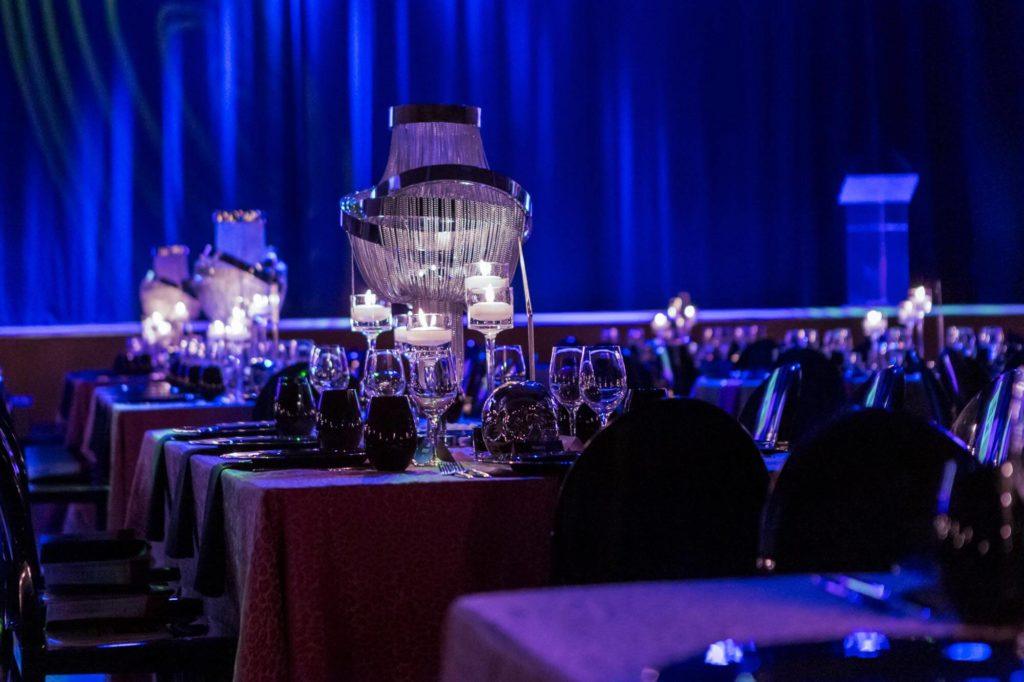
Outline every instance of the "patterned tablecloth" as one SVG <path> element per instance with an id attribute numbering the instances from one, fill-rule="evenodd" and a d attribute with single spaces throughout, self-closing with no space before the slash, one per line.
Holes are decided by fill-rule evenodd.
<path id="1" fill-rule="evenodd" d="M 100 387 L 94 389 L 83 441 L 82 454 L 101 474 L 109 472 L 108 526 L 116 529 L 123 525 L 128 498 L 142 441 L 147 430 L 174 427 L 201 426 L 250 418 L 253 404 L 227 404 L 219 401 L 169 402 L 122 402 L 127 394 L 118 387 Z"/>
<path id="2" fill-rule="evenodd" d="M 765 578 L 649 583 L 560 588 L 468 596 L 456 601 L 449 613 L 446 626 L 442 681 L 486 680 L 494 682 L 657 680 L 657 671 L 671 663 L 704 653 L 711 643 L 729 638 L 761 645 L 836 639 L 858 630 L 878 631 L 890 636 L 947 636 L 981 638 L 1005 636 L 1011 632 L 962 625 L 949 618 L 923 619 L 915 616 L 891 614 L 856 605 L 826 593 L 810 576 L 784 576 Z M 890 583 L 896 591 L 922 585 L 920 578 L 906 576 L 870 576 Z"/>
<path id="3" fill-rule="evenodd" d="M 560 478 L 515 476 L 498 465 L 477 465 L 493 473 L 493 478 L 471 480 L 439 476 L 433 469 L 384 474 L 369 469 L 228 471 L 221 476 L 224 516 L 224 596 L 206 599 L 207 613 L 218 630 L 239 635 L 236 680 L 437 679 L 442 625 L 446 609 L 457 596 L 477 591 L 545 585 L 549 575 L 549 543 Z M 216 456 L 192 454 L 196 445 L 170 440 L 162 448 L 172 501 L 180 499 L 181 468 L 190 467 L 198 546 L 202 545 L 211 471 L 224 460 Z M 149 433 L 142 448 L 125 525 L 143 530 L 148 526 L 153 475 L 162 434 Z M 179 559 L 185 587 L 192 587 L 198 557 Z M 167 531 L 172 521 L 170 507 L 165 508 Z"/>

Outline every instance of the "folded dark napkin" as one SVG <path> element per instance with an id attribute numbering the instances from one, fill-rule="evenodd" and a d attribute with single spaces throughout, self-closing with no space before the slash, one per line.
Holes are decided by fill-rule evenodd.
<path id="1" fill-rule="evenodd" d="M 165 551 L 169 557 L 179 559 L 193 557 L 196 538 L 195 517 L 195 503 L 190 462 L 191 457 L 197 455 L 217 455 L 222 456 L 228 454 L 266 451 L 270 445 L 265 442 L 248 445 L 236 445 L 213 447 L 199 447 L 186 452 L 186 458 L 179 473 L 178 494 L 171 502 L 171 518 Z M 304 450 L 309 448 L 309 443 L 283 438 L 281 442 L 273 446 L 280 450 Z M 156 521 L 150 521 L 147 525 L 147 530 L 156 525 Z M 164 465 L 164 478 L 166 482 L 166 469 Z M 248 461 L 248 459 L 241 459 L 237 461 Z"/>
<path id="2" fill-rule="evenodd" d="M 365 462 L 365 453 L 323 454 L 315 450 L 300 450 L 262 453 L 249 459 L 236 459 L 218 464 L 210 472 L 202 532 L 200 536 L 196 570 L 195 587 L 203 596 L 216 597 L 223 595 L 225 585 L 226 563 L 225 512 L 222 479 L 223 473 L 229 469 L 247 471 L 264 471 L 298 469 L 322 469 L 357 466 Z"/>
<path id="3" fill-rule="evenodd" d="M 164 446 L 169 441 L 190 441 L 201 440 L 215 436 L 228 437 L 259 435 L 270 435 L 276 432 L 272 422 L 237 422 L 227 424 L 191 429 L 174 430 L 161 437 L 157 444 L 154 459 L 150 487 L 146 526 L 146 538 L 151 541 L 160 541 L 164 540 L 165 520 L 165 508 L 171 504 L 169 484 L 164 455 Z"/>

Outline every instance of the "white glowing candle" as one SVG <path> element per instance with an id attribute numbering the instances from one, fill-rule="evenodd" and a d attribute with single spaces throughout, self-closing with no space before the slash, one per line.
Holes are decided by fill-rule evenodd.
<path id="1" fill-rule="evenodd" d="M 873 338 L 881 335 L 887 329 L 887 321 L 880 310 L 869 310 L 864 319 L 863 324 L 864 333 L 868 336 Z"/>
<path id="2" fill-rule="evenodd" d="M 408 343 L 408 328 L 405 326 L 398 326 L 393 328 L 394 334 L 394 340 L 396 344 L 401 344 Z"/>
<path id="3" fill-rule="evenodd" d="M 429 321 L 426 314 L 421 310 L 417 313 L 419 326 L 412 326 L 407 329 L 406 338 L 407 343 L 414 346 L 429 347 L 437 347 L 451 342 L 453 337 L 453 332 L 449 329 L 444 329 L 439 326 L 428 324 Z"/>
<path id="4" fill-rule="evenodd" d="M 173 313 L 173 319 L 180 322 L 183 321 L 187 321 L 189 317 L 187 307 L 184 302 L 179 300 L 175 303 Z"/>
<path id="5" fill-rule="evenodd" d="M 226 329 L 224 322 L 220 320 L 214 320 L 209 324 L 207 331 L 207 336 L 208 340 L 213 341 L 225 339 Z"/>
<path id="6" fill-rule="evenodd" d="M 657 337 L 665 337 L 670 333 L 671 327 L 671 323 L 667 315 L 664 313 L 659 312 L 654 317 L 651 324 L 651 328 Z"/>
<path id="7" fill-rule="evenodd" d="M 465 277 L 465 289 L 468 291 L 474 291 L 483 290 L 489 287 L 492 289 L 500 289 L 508 286 L 508 280 L 503 277 L 491 274 L 491 263 L 487 262 L 481 262 L 476 266 L 480 269 L 480 274 L 470 275 Z"/>
<path id="8" fill-rule="evenodd" d="M 366 324 L 379 323 L 385 321 L 389 318 L 391 311 L 390 306 L 385 306 L 378 303 L 375 295 L 368 289 L 365 296 L 365 303 L 352 305 L 351 314 L 352 320 L 359 323 L 368 323 Z"/>
<path id="9" fill-rule="evenodd" d="M 477 322 L 501 322 L 511 319 L 513 312 L 512 304 L 507 302 L 494 300 L 495 296 L 494 289 L 490 286 L 483 287 L 484 295 L 486 300 L 473 303 L 469 306 L 469 316 L 472 321 Z"/>

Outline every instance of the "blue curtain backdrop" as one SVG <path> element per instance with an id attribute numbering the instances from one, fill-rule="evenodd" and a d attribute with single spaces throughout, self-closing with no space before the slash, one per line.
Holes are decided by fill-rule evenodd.
<path id="1" fill-rule="evenodd" d="M 914 169 L 923 178 L 912 211 L 912 270 L 915 277 L 942 277 L 948 301 L 1008 302 L 1024 298 L 1024 3 L 911 0 L 752 1 L 442 0 L 2 0 L 0 50 L 0 324 L 127 320 L 138 316 L 137 288 L 155 244 L 186 243 L 197 253 L 212 236 L 210 212 L 219 207 L 259 207 L 268 212 L 270 235 L 291 268 L 290 316 L 340 315 L 346 311 L 347 249 L 336 218 L 339 195 L 378 180 L 387 152 L 386 106 L 409 101 L 475 103 L 484 108 L 484 139 L 491 166 L 523 182 L 537 199 L 536 235 L 527 248 L 538 309 L 544 311 L 660 307 L 675 290 L 688 289 L 703 307 L 837 304 L 844 300 L 842 216 L 833 203 L 845 172 Z"/>

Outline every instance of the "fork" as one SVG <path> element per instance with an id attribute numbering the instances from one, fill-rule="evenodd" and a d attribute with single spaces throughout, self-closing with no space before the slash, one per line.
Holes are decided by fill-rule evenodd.
<path id="1" fill-rule="evenodd" d="M 439 462 L 439 472 L 443 475 L 448 475 L 457 476 L 465 478 L 487 478 L 491 476 L 485 472 L 474 469 L 466 469 L 461 463 L 456 460 L 447 446 L 443 443 L 437 445 L 436 452 Z"/>

